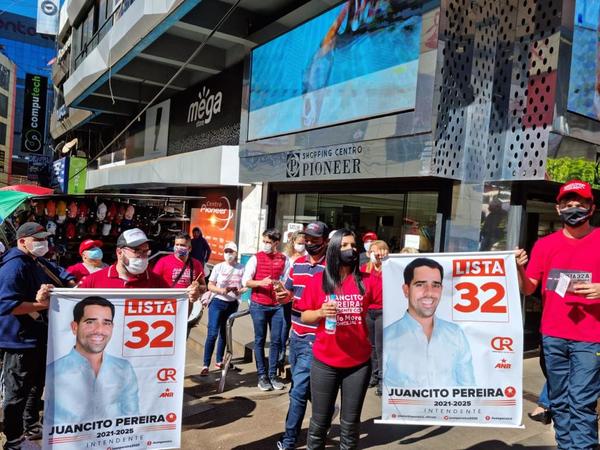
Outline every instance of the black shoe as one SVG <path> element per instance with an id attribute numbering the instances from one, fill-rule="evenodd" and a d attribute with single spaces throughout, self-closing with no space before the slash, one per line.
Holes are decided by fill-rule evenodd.
<path id="1" fill-rule="evenodd" d="M 532 420 L 537 421 L 543 424 L 547 425 L 551 423 L 551 415 L 549 410 L 545 409 L 545 410 L 539 413 L 535 414 L 528 413 L 528 415 Z"/>
<path id="2" fill-rule="evenodd" d="M 371 378 L 368 385 L 369 388 L 372 388 L 378 385 L 379 383 L 379 381 L 375 378 Z"/>
<path id="3" fill-rule="evenodd" d="M 340 421 L 340 450 L 353 450 L 358 447 L 358 443 L 360 436 L 360 422 L 352 423 L 354 422 L 347 422 L 342 419 Z"/>
<path id="4" fill-rule="evenodd" d="M 307 437 L 307 450 L 323 450 L 325 449 L 328 430 L 327 428 L 321 427 L 318 425 L 311 419 L 309 425 Z"/>
<path id="5" fill-rule="evenodd" d="M 258 384 L 258 388 L 262 391 L 269 391 L 273 390 L 273 387 L 268 377 L 263 375 L 264 376 L 259 377 Z"/>
<path id="6" fill-rule="evenodd" d="M 24 433 L 24 437 L 29 441 L 38 440 L 42 439 L 42 434 L 43 430 L 41 425 L 34 425 L 28 430 Z"/>
<path id="7" fill-rule="evenodd" d="M 269 381 L 273 389 L 278 390 L 282 390 L 285 388 L 285 384 L 278 378 L 280 377 L 274 376 L 276 377 L 271 377 Z"/>

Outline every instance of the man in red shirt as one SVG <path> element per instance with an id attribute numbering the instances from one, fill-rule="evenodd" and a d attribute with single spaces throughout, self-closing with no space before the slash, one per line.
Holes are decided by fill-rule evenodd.
<path id="1" fill-rule="evenodd" d="M 174 251 L 172 255 L 165 256 L 157 262 L 152 271 L 163 278 L 171 287 L 178 288 L 186 288 L 194 281 L 198 282 L 201 290 L 206 290 L 206 285 L 202 262 L 191 256 L 191 238 L 188 234 L 180 233 L 175 237 L 174 244 Z"/>
<path id="2" fill-rule="evenodd" d="M 563 229 L 553 233 L 537 241 L 532 249 L 531 260 L 525 269 L 528 259 L 527 253 L 521 249 L 516 251 L 520 288 L 525 295 L 531 295 L 540 285 L 543 299 L 543 311 L 541 323 L 542 343 L 547 372 L 551 414 L 554 424 L 556 441 L 560 449 L 596 449 L 598 444 L 598 427 L 595 407 L 600 394 L 600 263 L 600 229 L 594 228 L 588 223 L 595 210 L 591 186 L 584 181 L 572 180 L 561 187 L 558 195 L 556 210 L 563 223 Z"/>
<path id="3" fill-rule="evenodd" d="M 116 263 L 88 276 L 79 284 L 79 288 L 171 288 L 171 285 L 160 276 L 148 270 L 148 259 L 150 252 L 149 240 L 142 230 L 135 228 L 123 232 L 117 239 L 116 255 L 117 259 Z M 192 282 L 188 288 L 188 299 L 192 302 L 198 299 L 201 292 L 198 282 Z"/>
<path id="4" fill-rule="evenodd" d="M 79 246 L 79 253 L 82 259 L 82 261 L 67 268 L 66 270 L 74 276 L 77 283 L 78 283 L 83 279 L 90 274 L 100 270 L 107 265 L 102 261 L 103 253 L 101 248 L 103 245 L 102 241 L 89 239 L 85 239 Z"/>

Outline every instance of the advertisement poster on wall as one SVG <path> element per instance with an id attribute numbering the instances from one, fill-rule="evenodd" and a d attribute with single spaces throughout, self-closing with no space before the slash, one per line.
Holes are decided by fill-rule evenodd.
<path id="1" fill-rule="evenodd" d="M 235 241 L 235 233 L 236 201 L 235 196 L 230 193 L 222 191 L 214 191 L 203 197 L 200 201 L 197 207 L 191 209 L 191 222 L 189 232 L 191 236 L 195 226 L 200 228 L 203 236 L 207 241 L 211 249 L 211 253 L 209 262 L 215 264 L 224 261 L 223 250 L 225 244 L 230 241 Z"/>
<path id="2" fill-rule="evenodd" d="M 25 90 L 23 110 L 22 135 L 22 151 L 26 153 L 42 154 L 44 146 L 45 136 L 46 107 L 47 85 L 48 81 L 47 77 L 26 73 Z"/>

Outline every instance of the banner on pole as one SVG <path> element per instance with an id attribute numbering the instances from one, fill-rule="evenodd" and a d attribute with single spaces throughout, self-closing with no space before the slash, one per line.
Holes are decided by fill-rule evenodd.
<path id="1" fill-rule="evenodd" d="M 484 252 L 480 253 L 460 253 L 391 255 L 383 264 L 384 327 L 382 423 L 459 426 L 520 427 L 522 415 L 522 383 L 523 333 L 516 264 L 513 252 Z"/>
<path id="2" fill-rule="evenodd" d="M 165 289 L 56 289 L 52 295 L 49 313 L 49 335 L 46 377 L 43 448 L 50 449 L 71 450 L 85 448 L 139 448 L 160 449 L 180 447 L 181 423 L 188 302 L 185 290 Z"/>

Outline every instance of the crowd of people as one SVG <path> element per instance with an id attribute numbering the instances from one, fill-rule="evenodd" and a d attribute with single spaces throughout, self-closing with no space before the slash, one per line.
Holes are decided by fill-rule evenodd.
<path id="1" fill-rule="evenodd" d="M 313 221 L 289 237 L 285 251 L 280 250 L 282 233 L 272 228 L 262 232 L 260 250 L 243 265 L 238 261 L 238 247 L 234 241 L 224 245 L 224 261 L 214 266 L 205 283 L 205 267 L 211 248 L 203 244 L 199 229 L 194 231 L 194 238 L 182 232 L 174 238 L 173 253 L 162 258 L 151 267 L 149 239 L 140 229 L 125 230 L 117 239 L 114 265 L 103 264 L 102 241 L 84 240 L 78 249 L 83 261 L 64 270 L 46 259 L 48 233 L 42 225 L 31 221 L 18 227 L 15 246 L 1 255 L 0 270 L 0 348 L 3 353 L 3 399 L 5 450 L 20 449 L 24 440 L 41 438 L 40 413 L 45 371 L 48 324 L 47 311 L 52 287 L 107 288 L 185 288 L 190 303 L 200 301 L 209 312 L 201 377 L 209 374 L 214 352 L 214 369 L 222 369 L 225 348 L 227 319 L 237 311 L 242 293 L 251 289 L 249 310 L 254 330 L 254 352 L 258 390 L 283 390 L 286 386 L 280 374 L 288 361 L 290 369 L 289 403 L 281 438 L 277 443 L 278 450 L 296 448 L 309 400 L 312 404 L 306 448 L 322 450 L 334 415 L 340 413 L 340 448 L 357 449 L 360 433 L 360 416 L 367 389 L 373 387 L 377 396 L 382 394 L 383 366 L 383 316 L 382 262 L 389 254 L 389 246 L 371 231 L 359 239 L 351 229 L 330 230 L 326 223 Z M 600 243 L 600 232 L 589 224 L 595 210 L 591 185 L 577 180 L 564 184 L 558 193 L 556 210 L 564 225 L 563 229 L 537 241 L 530 256 L 522 249 L 515 250 L 521 292 L 528 295 L 540 288 L 545 303 L 541 325 L 544 371 L 547 378 L 543 400 L 544 421 L 553 421 L 559 449 L 595 449 L 598 442 L 596 405 L 600 391 L 600 310 L 596 301 L 600 296 L 600 283 L 595 283 L 600 264 L 600 254 L 590 250 Z M 425 258 L 418 258 L 405 276 L 404 292 L 415 322 L 430 342 L 433 335 L 441 336 L 415 299 L 420 295 L 411 281 L 417 271 L 430 273 L 432 289 L 441 286 L 442 269 Z M 580 282 L 566 285 L 560 280 L 575 274 Z M 98 306 L 83 304 L 79 316 L 85 316 L 87 308 Z M 417 249 L 405 248 L 404 253 L 418 253 Z M 268 356 L 264 354 L 267 337 L 269 341 Z M 341 407 L 335 404 L 340 393 Z"/>

